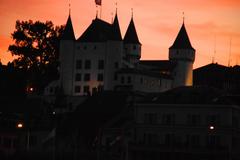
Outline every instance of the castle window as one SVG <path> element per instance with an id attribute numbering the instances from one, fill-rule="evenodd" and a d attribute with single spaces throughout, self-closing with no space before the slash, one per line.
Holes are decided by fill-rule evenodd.
<path id="1" fill-rule="evenodd" d="M 53 93 L 53 87 L 50 87 L 50 93 Z"/>
<path id="2" fill-rule="evenodd" d="M 121 83 L 124 84 L 125 83 L 125 79 L 123 75 L 121 78 Z"/>
<path id="3" fill-rule="evenodd" d="M 190 143 L 192 147 L 198 147 L 200 144 L 200 136 L 198 135 L 191 135 L 190 138 Z"/>
<path id="4" fill-rule="evenodd" d="M 173 144 L 174 142 L 174 138 L 175 140 L 174 136 L 175 138 L 174 134 L 168 134 L 170 133 L 166 134 L 165 135 L 165 140 L 164 138 L 165 144 L 166 145 L 168 145 L 169 146 Z"/>
<path id="5" fill-rule="evenodd" d="M 89 93 L 89 86 L 87 85 L 88 86 L 84 86 L 84 93 Z"/>
<path id="6" fill-rule="evenodd" d="M 173 114 L 164 114 L 162 117 L 162 124 L 167 125 L 171 125 L 175 124 L 175 115 Z"/>
<path id="7" fill-rule="evenodd" d="M 118 70 L 119 66 L 118 61 L 117 63 L 116 61 L 114 65 L 116 70 L 117 68 Z"/>
<path id="8" fill-rule="evenodd" d="M 161 78 L 160 80 L 159 78 L 159 86 L 161 86 L 162 82 Z"/>
<path id="9" fill-rule="evenodd" d="M 78 72 L 75 76 L 75 81 L 81 81 L 82 77 L 81 79 L 81 74 L 79 73 Z"/>
<path id="10" fill-rule="evenodd" d="M 103 81 L 103 74 L 98 74 L 97 80 L 99 81 Z"/>
<path id="11" fill-rule="evenodd" d="M 99 92 L 103 91 L 104 87 L 103 85 L 99 85 L 97 89 L 98 89 L 98 93 Z"/>
<path id="12" fill-rule="evenodd" d="M 81 91 L 81 86 L 75 86 L 75 93 L 80 93 Z"/>
<path id="13" fill-rule="evenodd" d="M 114 74 L 114 80 L 117 81 L 118 79 L 118 75 L 116 74 Z"/>
<path id="14" fill-rule="evenodd" d="M 217 115 L 208 115 L 206 120 L 208 125 L 210 124 L 213 125 L 219 124 L 219 116 Z"/>
<path id="15" fill-rule="evenodd" d="M 84 81 L 90 81 L 90 74 L 88 73 L 84 75 Z"/>
<path id="16" fill-rule="evenodd" d="M 99 60 L 98 63 L 98 69 L 104 69 L 104 60 Z"/>
<path id="17" fill-rule="evenodd" d="M 82 60 L 77 60 L 76 63 L 76 69 L 82 69 Z"/>
<path id="18" fill-rule="evenodd" d="M 149 124 L 156 124 L 157 122 L 157 114 L 155 113 L 145 113 L 144 116 L 144 123 Z"/>
<path id="19" fill-rule="evenodd" d="M 98 88 L 94 87 L 92 89 L 92 94 L 96 94 L 97 93 L 97 89 Z"/>
<path id="20" fill-rule="evenodd" d="M 141 76 L 140 81 L 140 83 L 143 84 L 143 78 Z"/>
<path id="21" fill-rule="evenodd" d="M 207 142 L 206 143 L 208 147 L 215 147 L 219 145 L 219 136 L 213 135 L 208 135 L 207 138 Z"/>
<path id="22" fill-rule="evenodd" d="M 197 125 L 200 125 L 200 120 L 201 122 L 200 115 L 191 114 L 189 115 L 188 115 L 187 119 L 187 123 L 190 125 L 195 125 L 193 126 Z"/>
<path id="23" fill-rule="evenodd" d="M 131 83 L 132 82 L 131 75 L 130 77 L 129 75 L 127 80 L 129 80 L 126 82 Z"/>
<path id="24" fill-rule="evenodd" d="M 90 69 L 91 67 L 91 61 L 89 60 L 85 60 L 85 69 Z"/>

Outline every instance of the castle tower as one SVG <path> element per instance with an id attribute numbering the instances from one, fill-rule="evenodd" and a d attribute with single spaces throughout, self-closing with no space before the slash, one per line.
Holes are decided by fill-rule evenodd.
<path id="1" fill-rule="evenodd" d="M 113 36 L 112 34 L 112 40 L 117 41 L 122 41 L 122 38 L 119 24 L 117 12 L 114 19 L 114 20 L 112 24 L 112 32 Z"/>
<path id="2" fill-rule="evenodd" d="M 73 67 L 74 53 L 74 49 L 75 37 L 73 28 L 70 13 L 68 17 L 68 18 L 63 35 L 60 42 L 60 53 L 59 57 L 60 65 L 60 84 L 63 89 L 65 95 L 72 95 L 73 93 L 73 87 L 72 83 L 74 79 L 73 71 Z"/>
<path id="3" fill-rule="evenodd" d="M 185 26 L 184 21 L 182 25 L 182 26 L 173 44 L 169 49 L 169 60 L 174 62 L 176 63 L 176 67 L 173 73 L 174 78 L 173 87 L 186 86 L 192 86 L 193 81 L 192 79 L 193 69 L 193 65 L 195 58 L 195 50 L 192 46 L 189 39 Z"/>
<path id="4" fill-rule="evenodd" d="M 137 63 L 140 60 L 141 56 L 141 44 L 138 38 L 138 37 L 135 26 L 133 19 L 133 15 L 130 22 L 130 23 L 127 29 L 126 33 L 124 37 L 124 48 L 125 56 L 124 58 L 129 62 L 133 64 Z"/>
<path id="5" fill-rule="evenodd" d="M 106 55 L 107 53 L 106 60 L 106 66 L 104 78 L 105 78 L 104 83 L 104 89 L 107 90 L 113 90 L 115 85 L 115 72 L 121 68 L 122 67 L 123 51 L 123 44 L 118 17 L 117 12 L 116 12 L 114 20 L 112 24 L 111 25 L 111 36 L 109 40 L 107 42 L 107 50 Z"/>

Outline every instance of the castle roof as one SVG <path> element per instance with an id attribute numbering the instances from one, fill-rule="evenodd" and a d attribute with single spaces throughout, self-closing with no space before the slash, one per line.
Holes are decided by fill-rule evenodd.
<path id="1" fill-rule="evenodd" d="M 93 20 L 89 27 L 86 30 L 80 37 L 78 40 L 78 41 L 83 42 L 104 42 L 110 40 L 117 40 L 121 41 L 122 39 L 119 24 L 117 15 L 116 14 L 113 24 L 111 24 L 102 20 L 97 18 Z"/>
<path id="2" fill-rule="evenodd" d="M 174 78 L 170 75 L 157 72 L 152 71 L 145 69 L 128 68 L 127 68 L 123 68 L 118 71 L 116 72 L 119 74 L 132 74 L 139 75 L 143 75 L 151 77 L 160 78 L 168 79 L 172 79 Z"/>
<path id="3" fill-rule="evenodd" d="M 175 68 L 176 64 L 176 62 L 167 60 L 141 60 L 139 63 L 140 67 L 145 67 L 143 66 L 151 68 L 151 70 L 164 71 L 171 71 Z"/>
<path id="4" fill-rule="evenodd" d="M 192 46 L 190 41 L 186 30 L 185 27 L 184 23 L 183 23 L 181 28 L 173 44 L 169 49 L 190 49 L 195 50 Z"/>
<path id="5" fill-rule="evenodd" d="M 153 94 L 149 94 L 149 95 L 144 101 L 143 99 L 143 103 L 154 104 L 176 104 L 180 106 L 182 104 L 190 104 L 191 106 L 198 105 L 202 106 L 205 105 L 215 104 L 214 100 L 218 97 L 222 96 L 224 93 L 224 92 L 220 90 L 213 87 L 203 86 L 184 86 L 182 87 L 178 87 L 161 93 Z"/>
<path id="6" fill-rule="evenodd" d="M 113 34 L 112 39 L 113 40 L 123 41 L 122 40 L 122 38 L 120 28 L 117 14 L 116 13 L 113 24 L 112 25 L 112 36 Z"/>
<path id="7" fill-rule="evenodd" d="M 138 38 L 138 37 L 135 26 L 133 19 L 134 18 L 132 18 L 129 25 L 126 33 L 124 39 L 124 43 L 129 44 L 141 44 Z"/>
<path id="8" fill-rule="evenodd" d="M 62 36 L 61 39 L 64 40 L 75 40 L 75 37 L 72 23 L 70 14 L 69 14 L 67 22 Z"/>

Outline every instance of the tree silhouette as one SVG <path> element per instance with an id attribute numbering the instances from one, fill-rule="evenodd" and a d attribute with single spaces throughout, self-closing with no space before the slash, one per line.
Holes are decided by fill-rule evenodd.
<path id="1" fill-rule="evenodd" d="M 46 84 L 55 79 L 57 79 L 58 75 L 57 66 L 58 68 L 59 45 L 60 39 L 64 30 L 64 26 L 58 26 L 54 27 L 54 24 L 50 21 L 42 22 L 38 21 L 34 22 L 32 20 L 26 21 L 21 21 L 17 20 L 16 23 L 14 32 L 12 34 L 12 38 L 15 44 L 10 45 L 8 49 L 12 54 L 18 57 L 13 61 L 14 67 L 24 69 L 27 73 L 27 77 L 26 77 L 28 85 L 34 86 L 38 91 L 42 91 Z"/>

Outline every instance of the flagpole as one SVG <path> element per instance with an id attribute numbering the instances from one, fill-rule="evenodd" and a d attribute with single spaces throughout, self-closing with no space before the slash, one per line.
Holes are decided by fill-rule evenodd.
<path id="1" fill-rule="evenodd" d="M 98 5 L 96 5 L 96 20 L 98 17 Z"/>
<path id="2" fill-rule="evenodd" d="M 100 6 L 100 20 L 102 17 L 102 3 Z"/>

